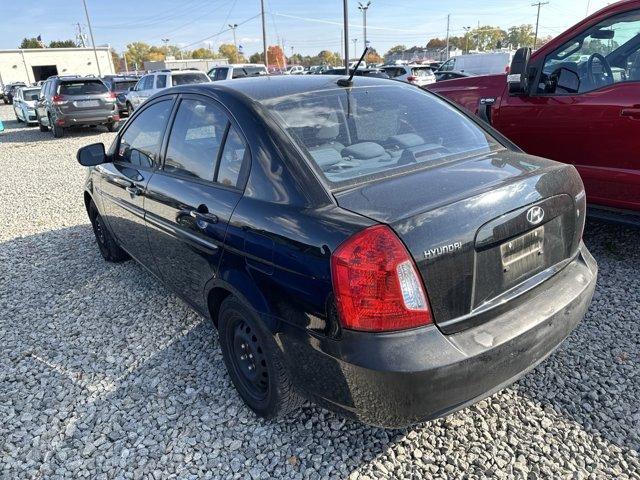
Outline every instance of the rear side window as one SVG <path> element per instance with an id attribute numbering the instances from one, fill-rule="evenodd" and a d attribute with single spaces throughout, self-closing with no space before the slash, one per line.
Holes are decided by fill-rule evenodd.
<path id="1" fill-rule="evenodd" d="M 214 181 L 215 166 L 228 121 L 226 115 L 217 107 L 210 103 L 192 99 L 185 99 L 180 104 L 173 125 L 168 144 L 164 167 L 167 172 L 208 181 Z"/>
<path id="2" fill-rule="evenodd" d="M 264 67 L 257 67 L 253 66 L 251 67 L 237 67 L 233 69 L 232 78 L 240 78 L 253 76 L 264 75 L 267 73 Z"/>
<path id="3" fill-rule="evenodd" d="M 216 181 L 223 185 L 236 188 L 238 183 L 242 166 L 248 151 L 242 138 L 235 128 L 231 126 L 228 133 L 221 158 L 216 177 Z"/>
<path id="4" fill-rule="evenodd" d="M 133 87 L 137 84 L 135 80 L 132 81 L 119 81 L 113 82 L 112 87 L 112 89 L 116 92 L 123 92 L 128 91 L 129 87 Z"/>
<path id="5" fill-rule="evenodd" d="M 167 76 L 165 75 L 158 75 L 156 78 L 156 88 L 165 88 L 167 83 Z"/>
<path id="6" fill-rule="evenodd" d="M 66 81 L 61 83 L 59 89 L 59 94 L 64 95 L 90 95 L 107 93 L 108 89 L 104 83 L 98 80 L 80 80 L 78 81 Z"/>
<path id="7" fill-rule="evenodd" d="M 172 106 L 172 101 L 166 100 L 151 105 L 143 110 L 128 126 L 121 138 L 118 150 L 118 160 L 122 162 L 130 163 L 134 166 L 141 167 L 151 167 L 158 156 L 160 145 L 164 131 Z"/>
<path id="8" fill-rule="evenodd" d="M 206 74 L 202 73 L 190 73 L 188 74 L 172 75 L 172 86 L 201 83 L 210 81 Z"/>
<path id="9" fill-rule="evenodd" d="M 421 164 L 437 164 L 474 155 L 487 153 L 503 147 L 478 125 L 456 109 L 433 95 L 418 89 L 398 83 L 393 85 L 333 89 L 265 100 L 262 102 L 292 138 L 323 173 L 328 181 L 338 184 Z"/>

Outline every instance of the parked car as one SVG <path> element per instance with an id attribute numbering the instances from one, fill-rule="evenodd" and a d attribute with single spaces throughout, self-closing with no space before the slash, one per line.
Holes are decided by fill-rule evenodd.
<path id="1" fill-rule="evenodd" d="M 434 95 L 403 83 L 358 76 L 346 87 L 339 79 L 320 76 L 284 76 L 236 80 L 230 84 L 187 85 L 159 92 L 143 104 L 126 123 L 107 152 L 103 143 L 86 146 L 77 153 L 80 164 L 90 167 L 83 197 L 102 257 L 111 262 L 134 257 L 218 328 L 223 360 L 241 397 L 259 416 L 272 417 L 298 405 L 301 396 L 370 424 L 395 427 L 445 415 L 476 401 L 514 381 L 552 352 L 582 319 L 595 288 L 597 265 L 581 241 L 585 206 L 583 185 L 574 167 L 523 154 L 508 140 Z"/>
<path id="2" fill-rule="evenodd" d="M 139 79 L 135 86 L 131 87 L 125 98 L 125 105 L 129 115 L 148 98 L 159 91 L 173 86 L 189 84 L 207 83 L 211 82 L 210 78 L 203 72 L 193 69 L 185 69 L 183 70 L 161 70 L 154 72 L 148 74 Z"/>
<path id="3" fill-rule="evenodd" d="M 218 66 L 211 69 L 208 74 L 212 81 L 226 80 L 256 76 L 269 74 L 265 65 L 261 64 L 232 64 L 228 65 Z"/>
<path id="4" fill-rule="evenodd" d="M 35 104 L 40 94 L 40 87 L 20 87 L 15 90 L 13 101 L 13 105 L 14 113 L 18 122 L 23 122 L 28 124 L 37 123 L 37 119 L 35 109 Z"/>
<path id="5" fill-rule="evenodd" d="M 640 43 L 638 37 L 627 33 L 640 31 L 640 2 L 630 0 L 615 3 L 595 13 L 531 54 L 528 50 L 520 50 L 514 59 L 510 75 L 503 74 L 468 78 L 439 83 L 428 87 L 482 117 L 527 152 L 574 165 L 581 175 L 585 185 L 591 214 L 598 217 L 638 224 L 640 211 L 640 151 L 636 143 L 640 130 Z"/>
<path id="6" fill-rule="evenodd" d="M 135 86 L 140 78 L 139 76 L 121 76 L 112 75 L 101 78 L 110 91 L 116 95 L 116 101 L 120 115 L 128 114 L 126 102 L 126 97 L 129 90 Z"/>
<path id="7" fill-rule="evenodd" d="M 297 75 L 304 74 L 305 70 L 303 66 L 299 65 L 293 65 L 288 68 L 285 72 L 286 75 Z"/>
<path id="8" fill-rule="evenodd" d="M 306 73 L 309 74 L 320 74 L 329 69 L 335 68 L 334 67 L 327 65 L 314 65 L 316 66 L 311 66 Z"/>
<path id="9" fill-rule="evenodd" d="M 475 75 L 482 75 L 501 74 L 508 73 L 514 52 L 496 52 L 494 53 L 480 53 L 459 55 L 450 59 L 441 65 L 437 72 L 444 72 L 453 71 Z"/>
<path id="10" fill-rule="evenodd" d="M 35 105 L 37 121 L 42 132 L 50 130 L 56 138 L 62 137 L 67 129 L 72 127 L 105 125 L 109 131 L 114 131 L 120 119 L 117 108 L 115 94 L 111 92 L 101 80 L 92 76 L 87 77 L 79 76 L 52 76 L 45 81 L 41 88 L 40 96 Z"/>
<path id="11" fill-rule="evenodd" d="M 389 65 L 381 67 L 381 68 L 390 78 L 420 86 L 424 86 L 435 82 L 436 78 L 431 67 L 423 65 Z"/>
<path id="12" fill-rule="evenodd" d="M 453 79 L 464 78 L 474 76 L 473 74 L 469 73 L 453 71 L 436 71 L 434 74 L 437 82 L 449 80 Z"/>
<path id="13" fill-rule="evenodd" d="M 25 82 L 16 82 L 10 83 L 5 85 L 3 91 L 3 100 L 5 104 L 13 104 L 13 98 L 15 89 L 26 86 Z"/>
<path id="14" fill-rule="evenodd" d="M 389 78 L 386 72 L 380 69 L 374 68 L 359 68 L 355 70 L 354 76 L 366 76 L 380 78 Z M 345 67 L 337 67 L 328 69 L 322 72 L 322 74 L 329 75 L 340 75 L 347 76 Z M 349 73 L 354 72 L 354 70 L 350 68 Z"/>

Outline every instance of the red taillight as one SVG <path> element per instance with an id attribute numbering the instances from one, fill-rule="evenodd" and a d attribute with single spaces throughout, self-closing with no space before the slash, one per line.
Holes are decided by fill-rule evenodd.
<path id="1" fill-rule="evenodd" d="M 62 95 L 54 95 L 52 98 L 52 103 L 56 105 L 58 105 L 64 103 L 64 99 Z"/>
<path id="2" fill-rule="evenodd" d="M 505 73 L 508 74 L 510 73 L 510 66 L 507 65 L 505 68 Z"/>
<path id="3" fill-rule="evenodd" d="M 115 101 L 117 97 L 116 93 L 112 92 L 109 92 L 107 98 L 108 100 Z"/>
<path id="4" fill-rule="evenodd" d="M 417 81 L 417 77 L 412 75 L 410 76 L 408 76 L 407 79 L 408 82 L 412 83 Z"/>
<path id="5" fill-rule="evenodd" d="M 331 268 L 334 292 L 341 323 L 344 328 L 356 330 L 376 332 L 408 329 L 429 324 L 432 320 L 427 298 L 415 265 L 406 248 L 390 228 L 383 225 L 378 225 L 366 229 L 352 236 L 338 247 L 331 257 Z"/>

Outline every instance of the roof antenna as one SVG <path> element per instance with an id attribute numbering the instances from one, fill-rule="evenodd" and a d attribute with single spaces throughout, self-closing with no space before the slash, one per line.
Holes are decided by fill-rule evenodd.
<path id="1" fill-rule="evenodd" d="M 356 64 L 354 68 L 347 79 L 342 78 L 337 81 L 337 85 L 344 87 L 349 87 L 353 85 L 352 79 L 354 75 L 356 70 L 357 70 L 367 53 L 369 49 L 368 45 L 364 50 L 360 58 Z"/>

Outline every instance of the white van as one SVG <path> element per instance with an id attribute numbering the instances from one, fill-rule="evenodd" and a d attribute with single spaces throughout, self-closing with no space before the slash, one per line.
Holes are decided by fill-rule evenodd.
<path id="1" fill-rule="evenodd" d="M 441 72 L 452 71 L 461 72 L 473 75 L 486 75 L 502 73 L 507 73 L 510 66 L 514 52 L 498 52 L 496 53 L 487 53 L 467 54 L 454 57 L 445 62 L 436 73 Z"/>

